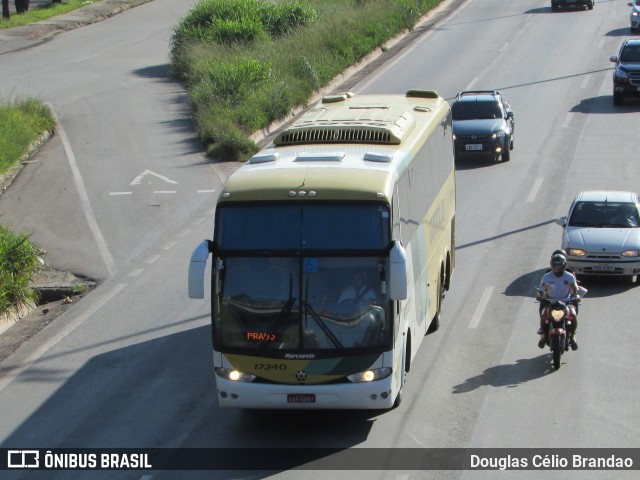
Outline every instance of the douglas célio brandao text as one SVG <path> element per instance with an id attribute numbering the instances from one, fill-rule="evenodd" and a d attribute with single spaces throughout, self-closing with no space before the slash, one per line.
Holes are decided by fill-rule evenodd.
<path id="1" fill-rule="evenodd" d="M 517 456 L 513 455 L 497 456 L 484 456 L 476 454 L 470 454 L 470 469 L 500 470 L 519 469 L 634 469 L 634 459 L 627 457 L 621 457 L 611 454 L 602 457 L 594 456 L 586 456 L 579 454 L 566 455 L 546 454 L 533 454 L 529 456 Z"/>

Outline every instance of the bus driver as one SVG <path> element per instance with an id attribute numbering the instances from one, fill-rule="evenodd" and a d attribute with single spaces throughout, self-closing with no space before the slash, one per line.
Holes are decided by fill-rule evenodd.
<path id="1" fill-rule="evenodd" d="M 376 304 L 377 296 L 372 288 L 366 284 L 366 277 L 364 273 L 365 272 L 357 271 L 353 275 L 351 284 L 344 289 L 338 300 L 338 304 L 348 303 L 352 304 L 356 304 L 360 303 L 370 305 Z"/>

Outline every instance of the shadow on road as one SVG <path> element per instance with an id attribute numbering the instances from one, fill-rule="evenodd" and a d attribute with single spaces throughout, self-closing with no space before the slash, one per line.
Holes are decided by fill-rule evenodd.
<path id="1" fill-rule="evenodd" d="M 551 354 L 545 354 L 529 359 L 518 359 L 514 364 L 493 366 L 487 369 L 479 375 L 469 378 L 463 383 L 453 387 L 452 393 L 457 394 L 467 393 L 484 386 L 501 387 L 514 388 L 523 383 L 543 377 L 552 371 L 551 358 Z"/>

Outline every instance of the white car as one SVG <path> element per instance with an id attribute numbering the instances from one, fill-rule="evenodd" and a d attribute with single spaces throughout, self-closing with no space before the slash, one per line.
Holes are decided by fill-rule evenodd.
<path id="1" fill-rule="evenodd" d="M 554 221 L 563 227 L 562 247 L 567 253 L 568 266 L 572 268 L 577 275 L 595 275 L 628 276 L 633 279 L 640 271 L 640 201 L 637 193 L 618 191 L 587 191 L 577 194 L 570 208 L 568 216 L 559 218 Z"/>
<path id="2" fill-rule="evenodd" d="M 630 15 L 630 27 L 631 31 L 635 31 L 640 29 L 640 0 L 633 0 L 633 2 L 628 2 L 628 6 L 632 7 Z"/>

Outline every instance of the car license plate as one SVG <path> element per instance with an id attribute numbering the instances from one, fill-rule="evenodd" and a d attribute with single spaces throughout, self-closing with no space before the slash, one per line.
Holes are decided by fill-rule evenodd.
<path id="1" fill-rule="evenodd" d="M 483 148 L 482 144 L 467 144 L 466 146 L 466 150 L 469 151 L 481 151 Z"/>
<path id="2" fill-rule="evenodd" d="M 594 265 L 592 268 L 592 270 L 597 271 L 612 271 L 616 268 L 612 265 Z"/>
<path id="3" fill-rule="evenodd" d="M 314 394 L 289 394 L 288 393 L 287 398 L 288 403 L 315 403 L 316 399 Z"/>

